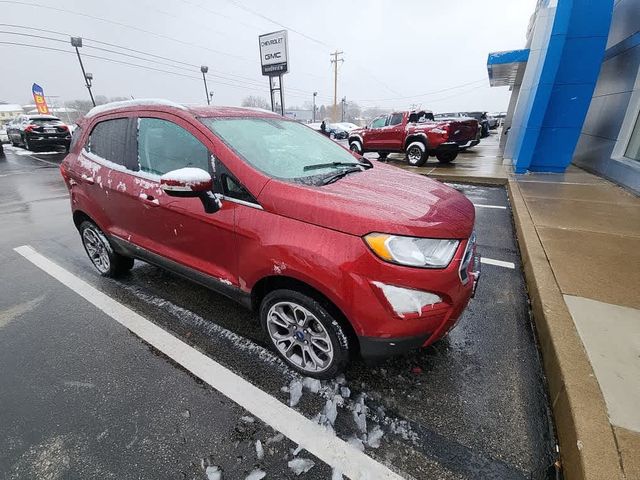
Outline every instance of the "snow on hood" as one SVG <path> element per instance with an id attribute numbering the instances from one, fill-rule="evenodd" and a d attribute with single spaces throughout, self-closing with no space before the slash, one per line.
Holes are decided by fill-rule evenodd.
<path id="1" fill-rule="evenodd" d="M 473 205 L 463 194 L 437 181 L 387 165 L 375 163 L 374 168 L 362 172 L 351 174 L 329 185 L 317 187 L 273 180 L 266 185 L 259 199 L 264 208 L 285 216 L 358 236 L 376 232 L 424 237 L 462 239 L 471 236 L 475 219 L 475 211 Z"/>

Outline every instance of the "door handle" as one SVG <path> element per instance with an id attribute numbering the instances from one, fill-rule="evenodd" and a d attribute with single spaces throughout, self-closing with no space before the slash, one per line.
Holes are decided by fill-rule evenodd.
<path id="1" fill-rule="evenodd" d="M 139 198 L 140 198 L 145 201 L 145 203 L 151 206 L 159 206 L 159 201 L 153 196 L 146 193 L 140 193 Z"/>

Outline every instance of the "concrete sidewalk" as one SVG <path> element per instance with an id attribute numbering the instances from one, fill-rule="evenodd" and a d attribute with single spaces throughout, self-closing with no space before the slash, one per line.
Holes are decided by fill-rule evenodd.
<path id="1" fill-rule="evenodd" d="M 640 479 L 640 330 L 640 199 L 612 183 L 573 166 L 563 174 L 511 174 L 511 167 L 498 156 L 497 135 L 493 135 L 478 147 L 462 154 L 450 165 L 440 165 L 430 162 L 423 168 L 402 167 L 444 181 L 506 185 L 510 195 L 521 253 L 549 387 L 560 446 L 565 478 L 614 479 Z M 401 158 L 390 160 L 403 167 Z"/>

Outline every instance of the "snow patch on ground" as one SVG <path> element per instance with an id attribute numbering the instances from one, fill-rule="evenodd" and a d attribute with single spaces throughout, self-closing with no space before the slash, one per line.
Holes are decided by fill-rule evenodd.
<path id="1" fill-rule="evenodd" d="M 261 440 L 257 439 L 259 440 L 256 440 L 255 448 L 256 450 L 256 455 L 258 459 L 258 460 L 262 460 L 264 457 L 264 451 Z"/>
<path id="2" fill-rule="evenodd" d="M 307 390 L 313 393 L 318 393 L 320 390 L 322 386 L 320 380 L 309 377 L 305 377 L 303 380 L 303 387 Z"/>
<path id="3" fill-rule="evenodd" d="M 266 472 L 260 469 L 255 469 L 249 473 L 246 477 L 245 480 L 259 480 L 263 479 L 266 475 Z"/>
<path id="4" fill-rule="evenodd" d="M 293 407 L 297 405 L 300 400 L 302 396 L 303 383 L 299 379 L 295 379 L 291 381 L 289 387 L 289 391 L 290 397 L 289 402 L 289 406 Z"/>
<path id="5" fill-rule="evenodd" d="M 303 458 L 296 458 L 288 462 L 289 468 L 293 471 L 296 476 L 300 476 L 301 474 L 309 471 L 315 464 L 312 460 Z"/>
<path id="6" fill-rule="evenodd" d="M 368 433 L 366 442 L 367 446 L 371 447 L 376 449 L 380 447 L 381 440 L 384 434 L 382 430 L 379 425 L 375 425 L 372 430 Z"/>
<path id="7" fill-rule="evenodd" d="M 245 415 L 247 416 L 243 416 L 239 419 L 241 419 L 241 421 L 248 423 L 253 423 L 255 422 L 255 418 L 251 416 Z"/>
<path id="8" fill-rule="evenodd" d="M 222 470 L 217 466 L 207 466 L 205 470 L 205 474 L 206 474 L 208 480 L 222 480 Z"/>

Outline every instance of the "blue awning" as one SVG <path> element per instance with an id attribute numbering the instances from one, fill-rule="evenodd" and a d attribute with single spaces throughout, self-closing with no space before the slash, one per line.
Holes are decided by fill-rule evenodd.
<path id="1" fill-rule="evenodd" d="M 529 54 L 529 49 L 523 49 L 519 50 L 515 50 L 489 53 L 487 63 L 488 74 L 491 86 L 513 86 L 517 78 L 523 74 Z"/>

